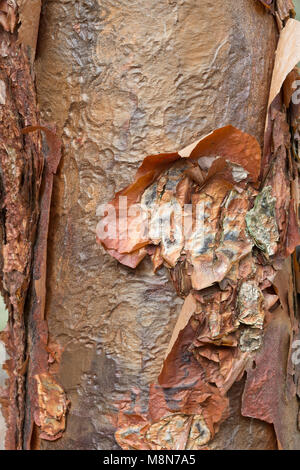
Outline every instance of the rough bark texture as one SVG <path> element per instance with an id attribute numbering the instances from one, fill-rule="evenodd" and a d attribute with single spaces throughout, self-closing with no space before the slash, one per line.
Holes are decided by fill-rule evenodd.
<path id="1" fill-rule="evenodd" d="M 26 342 L 26 327 L 24 319 L 24 310 L 30 278 L 32 255 L 39 212 L 39 194 L 43 165 L 41 150 L 41 140 L 39 134 L 24 136 L 21 131 L 25 126 L 38 124 L 38 117 L 34 83 L 28 58 L 22 48 L 18 46 L 17 34 L 2 30 L 0 34 L 1 51 L 0 56 L 1 80 L 1 132 L 0 136 L 1 148 L 1 255 L 1 291 L 9 311 L 9 323 L 7 331 L 1 334 L 1 339 L 5 342 L 9 360 L 6 367 L 9 378 L 7 386 L 2 388 L 3 395 L 1 400 L 7 425 L 6 449 L 21 449 L 22 445 L 25 404 Z M 6 434 L 2 431 L 2 436 Z"/>
<path id="2" fill-rule="evenodd" d="M 30 2 L 1 2 L 0 7 L 1 30 L 0 34 L 1 102 L 1 133 L 0 137 L 1 155 L 1 236 L 0 240 L 1 278 L 1 292 L 9 313 L 8 323 L 0 335 L 1 354 L 0 383 L 0 448 L 15 450 L 31 447 L 32 435 L 37 425 L 41 430 L 37 433 L 45 439 L 56 439 L 64 429 L 68 403 L 62 389 L 48 373 L 49 354 L 47 350 L 48 337 L 47 324 L 44 317 L 47 240 L 49 216 L 53 179 L 60 157 L 60 141 L 52 130 L 40 126 L 32 64 L 34 60 L 40 12 L 40 0 L 30 0 Z M 46 136 L 43 148 L 40 129 Z"/>
<path id="3" fill-rule="evenodd" d="M 72 402 L 66 431 L 62 438 L 54 443 L 41 442 L 41 448 L 113 449 L 118 447 L 114 439 L 116 406 L 134 386 L 143 391 L 142 402 L 146 406 L 149 384 L 157 378 L 182 301 L 178 299 L 166 274 L 153 275 L 150 263 L 146 261 L 135 271 L 121 266 L 95 245 L 96 209 L 98 204 L 110 200 L 115 192 L 130 183 L 138 163 L 148 154 L 177 150 L 216 128 L 229 123 L 255 136 L 262 145 L 267 102 L 277 37 L 275 22 L 260 3 L 252 0 L 182 1 L 166 1 L 88 0 L 75 2 L 49 0 L 44 3 L 36 66 L 39 103 L 43 119 L 57 124 L 63 135 L 64 152 L 54 189 L 48 250 L 47 295 L 46 313 L 50 332 L 49 348 L 56 360 L 50 369 L 56 374 Z M 239 402 L 243 388 L 239 382 L 230 392 L 231 416 L 223 425 L 213 444 L 213 448 L 276 448 L 273 426 L 256 420 L 241 417 Z"/>

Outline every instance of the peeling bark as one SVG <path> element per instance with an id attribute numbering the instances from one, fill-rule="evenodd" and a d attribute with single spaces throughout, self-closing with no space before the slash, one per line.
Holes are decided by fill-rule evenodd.
<path id="1" fill-rule="evenodd" d="M 57 427 L 53 432 L 45 430 L 40 413 L 47 413 L 41 409 L 42 394 L 47 395 L 47 381 L 54 387 L 55 381 L 48 375 L 47 327 L 44 317 L 47 236 L 53 177 L 60 159 L 60 142 L 52 131 L 40 127 L 33 71 L 31 65 L 35 52 L 35 41 L 29 41 L 29 36 L 37 36 L 39 16 L 39 7 L 31 12 L 33 21 L 26 25 L 29 17 L 21 4 L 19 12 L 15 2 L 1 2 L 0 60 L 1 78 L 1 118 L 2 122 L 0 139 L 1 161 L 1 291 L 9 312 L 8 324 L 1 336 L 9 358 L 3 366 L 9 377 L 1 391 L 2 410 L 6 423 L 5 448 L 12 450 L 30 448 L 28 433 L 28 414 L 31 419 L 29 427 L 33 427 L 33 417 L 29 415 L 34 413 L 36 421 L 45 434 L 44 438 L 59 438 Z M 57 389 L 61 398 L 56 399 L 66 401 L 64 416 L 68 405 L 63 392 L 57 384 Z M 44 131 L 47 137 L 43 152 L 40 130 Z M 64 422 L 59 415 L 60 431 L 64 430 Z M 32 395 L 37 402 L 33 411 L 31 408 Z M 17 27 L 17 21 L 21 22 L 20 35 Z M 51 398 L 54 407 L 55 398 Z M 34 378 L 38 384 L 33 384 Z"/>
<path id="2" fill-rule="evenodd" d="M 10 358 L 5 365 L 9 378 L 1 391 L 0 400 L 7 427 L 6 449 L 108 448 L 151 449 L 276 448 L 274 427 L 279 449 L 300 448 L 298 421 L 299 378 L 293 359 L 293 342 L 299 335 L 296 289 L 299 284 L 299 267 L 294 249 L 298 241 L 299 166 L 298 147 L 298 109 L 290 100 L 297 69 L 272 84 L 265 133 L 264 126 L 277 31 L 284 31 L 293 12 L 292 1 L 232 0 L 171 2 L 167 4 L 119 1 L 44 2 L 41 28 L 37 45 L 41 0 L 0 1 L 0 111 L 3 125 L 0 132 L 1 170 L 1 204 L 0 245 L 1 289 L 9 311 L 9 324 L 0 337 Z M 208 203 L 205 247 L 199 251 L 197 235 L 186 250 L 166 238 L 130 239 L 130 246 L 113 242 L 106 245 L 110 253 L 128 268 L 117 264 L 95 246 L 96 207 L 132 181 L 135 168 L 149 152 L 133 183 L 124 193 L 148 209 L 154 196 L 183 205 L 190 198 Z M 38 49 L 36 62 L 38 97 L 46 127 L 41 127 L 36 103 L 33 68 L 36 44 Z M 60 159 L 60 142 L 53 128 L 54 121 L 63 137 L 63 157 L 56 182 L 54 178 Z M 64 389 L 73 402 L 64 434 L 69 403 Z M 244 442 L 231 439 L 237 430 Z M 155 276 L 145 256 L 151 255 Z M 164 263 L 169 272 L 169 279 L 160 269 Z M 262 161 L 259 150 L 265 140 Z M 176 151 L 195 140 L 195 144 Z"/>
<path id="3" fill-rule="evenodd" d="M 6 449 L 22 449 L 25 406 L 26 340 L 26 322 L 24 316 L 26 300 L 31 276 L 32 255 L 39 214 L 39 196 L 43 167 L 43 159 L 41 151 L 41 140 L 39 134 L 23 136 L 22 130 L 25 126 L 38 124 L 38 115 L 32 71 L 27 56 L 18 43 L 18 35 L 12 20 L 14 13 L 10 12 L 11 6 L 8 6 L 9 27 L 5 28 L 4 22 L 0 32 L 2 97 L 1 102 L 1 226 L 1 288 L 9 313 L 8 327 L 2 335 L 10 358 L 6 363 L 6 369 L 9 375 L 9 383 L 2 401 L 8 429 L 6 439 Z"/>
<path id="4" fill-rule="evenodd" d="M 116 439 L 123 449 L 169 450 L 174 449 L 207 449 L 222 422 L 230 415 L 226 394 L 235 381 L 247 374 L 242 404 L 242 415 L 273 423 L 280 449 L 297 449 L 300 445 L 298 422 L 299 406 L 297 396 L 298 373 L 289 353 L 298 334 L 297 302 L 290 301 L 286 309 L 287 298 L 296 292 L 291 273 L 291 258 L 284 268 L 284 261 L 300 242 L 299 226 L 295 211 L 299 206 L 299 200 L 293 201 L 292 190 L 298 182 L 297 161 L 291 157 L 292 139 L 288 123 L 291 93 L 287 93 L 289 100 L 279 93 L 284 82 L 300 58 L 300 23 L 290 19 L 281 31 L 271 86 L 262 163 L 258 144 L 253 138 L 233 128 L 221 128 L 179 153 L 146 157 L 138 170 L 133 183 L 116 195 L 111 204 L 118 219 L 110 236 L 111 217 L 105 216 L 97 228 L 97 238 L 109 254 L 125 265 L 136 267 L 148 253 L 152 258 L 154 270 L 163 265 L 168 269 L 178 293 L 186 299 L 173 334 L 158 382 L 150 386 L 148 407 L 143 410 L 139 401 L 140 392 L 131 390 L 134 397 L 120 403 Z M 183 231 L 187 208 L 190 208 L 190 231 Z M 143 215 L 131 210 L 138 203 Z M 286 288 L 283 275 L 291 282 Z M 279 305 L 276 311 L 271 310 L 278 300 Z M 283 22 L 287 17 L 278 9 Z M 129 206 L 123 209 L 124 198 Z M 200 205 L 203 211 L 198 215 Z"/>
<path id="5" fill-rule="evenodd" d="M 226 124 L 231 124 L 255 136 L 262 145 L 268 95 L 276 43 L 276 25 L 272 17 L 258 1 L 237 2 L 196 2 L 152 3 L 120 1 L 117 6 L 109 1 L 73 5 L 50 1 L 45 4 L 37 61 L 38 94 L 44 118 L 57 121 L 62 131 L 64 146 L 62 162 L 55 184 L 50 227 L 46 309 L 50 334 L 50 345 L 57 360 L 51 366 L 72 400 L 66 432 L 61 439 L 53 443 L 41 442 L 41 448 L 117 449 L 114 433 L 118 427 L 116 406 L 127 396 L 129 387 L 133 387 L 142 410 L 147 406 L 150 385 L 158 376 L 182 301 L 175 296 L 172 287 L 161 270 L 153 276 L 150 265 L 145 259 L 135 272 L 116 263 L 95 246 L 94 231 L 97 224 L 96 208 L 99 203 L 111 200 L 114 194 L 132 181 L 135 169 L 147 154 L 173 152 Z M 217 437 L 221 449 L 233 433 L 230 424 L 236 418 L 238 432 L 245 436 L 251 436 L 251 445 L 245 437 L 242 446 L 276 446 L 271 425 L 241 417 L 236 407 L 233 418 L 232 404 L 243 389 L 235 386 L 231 401 L 231 417 L 222 424 Z M 53 63 L 59 73 L 53 74 Z M 152 436 L 159 431 L 153 427 Z"/>

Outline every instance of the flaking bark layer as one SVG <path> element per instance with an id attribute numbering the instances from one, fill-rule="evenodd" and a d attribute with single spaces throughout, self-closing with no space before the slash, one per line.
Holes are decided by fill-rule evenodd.
<path id="1" fill-rule="evenodd" d="M 43 158 L 41 150 L 41 138 L 39 134 L 23 135 L 22 130 L 25 126 L 38 124 L 38 115 L 34 83 L 28 58 L 23 49 L 18 43 L 17 31 L 10 33 L 0 28 L 0 59 L 1 103 L 0 107 L 1 117 L 0 140 L 1 174 L 1 278 L 1 291 L 9 311 L 9 324 L 3 335 L 10 359 L 6 365 L 9 376 L 9 383 L 6 396 L 2 399 L 8 426 L 6 448 L 11 449 L 18 449 L 22 448 L 25 401 L 26 343 L 26 322 L 24 314 L 28 288 L 31 278 L 32 256 L 39 214 L 39 198 L 43 167 Z"/>

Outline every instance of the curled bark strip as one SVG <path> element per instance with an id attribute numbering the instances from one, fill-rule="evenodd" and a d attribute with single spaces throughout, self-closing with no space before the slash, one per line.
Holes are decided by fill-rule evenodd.
<path id="1" fill-rule="evenodd" d="M 276 53 L 274 68 L 270 91 L 268 106 L 269 107 L 279 93 L 286 78 L 300 60 L 300 25 L 299 21 L 293 19 L 289 19 L 285 27 L 282 31 L 279 40 Z"/>
<path id="2" fill-rule="evenodd" d="M 26 449 L 30 449 L 32 436 L 35 424 L 40 428 L 39 437 L 48 440 L 55 440 L 60 438 L 65 428 L 67 410 L 69 403 L 61 387 L 48 372 L 49 353 L 47 348 L 48 342 L 48 327 L 44 316 L 46 293 L 47 251 L 47 243 L 51 200 L 53 185 L 53 179 L 58 167 L 61 156 L 61 142 L 57 135 L 49 128 L 42 126 L 28 126 L 21 131 L 24 135 L 39 131 L 45 134 L 48 147 L 48 153 L 46 153 L 40 200 L 40 214 L 34 251 L 33 264 L 33 276 L 30 294 L 30 304 L 28 316 L 28 349 L 27 354 L 29 358 L 27 377 L 27 398 L 26 417 L 24 431 L 24 445 Z"/>

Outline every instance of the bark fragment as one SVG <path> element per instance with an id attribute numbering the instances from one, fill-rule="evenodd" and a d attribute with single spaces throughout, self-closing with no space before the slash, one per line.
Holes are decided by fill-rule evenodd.
<path id="1" fill-rule="evenodd" d="M 41 429 L 40 438 L 50 440 L 55 440 L 62 436 L 66 425 L 66 415 L 69 402 L 66 399 L 65 394 L 61 386 L 58 385 L 49 374 L 43 373 L 45 374 L 34 375 L 37 385 L 38 408 L 35 413 L 35 422 Z"/>
<path id="2" fill-rule="evenodd" d="M 238 319 L 241 323 L 248 325 L 254 328 L 262 329 L 264 321 L 263 300 L 263 296 L 261 291 L 255 281 L 244 281 L 241 285 L 239 290 L 237 299 Z"/>

